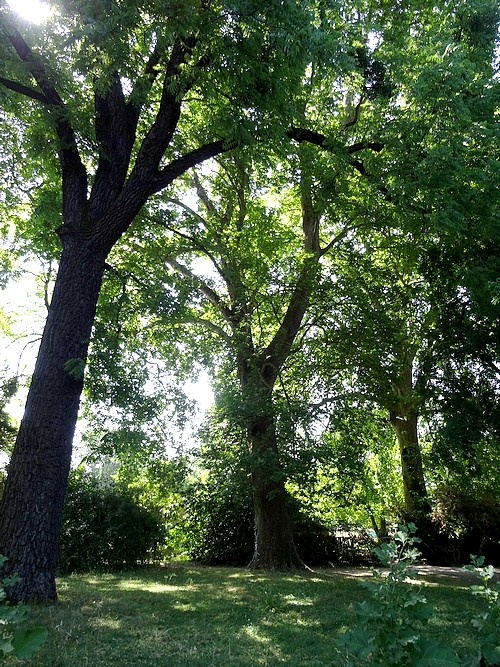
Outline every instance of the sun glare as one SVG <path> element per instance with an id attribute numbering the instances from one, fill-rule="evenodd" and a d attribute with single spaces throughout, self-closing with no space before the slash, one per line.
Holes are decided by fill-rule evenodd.
<path id="1" fill-rule="evenodd" d="M 46 3 L 39 0 L 8 0 L 8 3 L 12 10 L 24 19 L 38 24 L 45 20 L 50 15 L 50 8 Z"/>

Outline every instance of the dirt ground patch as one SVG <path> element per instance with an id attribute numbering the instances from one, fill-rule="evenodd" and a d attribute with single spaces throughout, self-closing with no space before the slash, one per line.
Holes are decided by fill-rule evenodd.
<path id="1" fill-rule="evenodd" d="M 455 567 L 449 566 L 417 565 L 414 569 L 418 571 L 418 580 L 431 583 L 445 583 L 450 584 L 463 582 L 463 586 L 468 586 L 475 582 L 479 583 L 479 580 L 475 574 L 468 571 L 459 566 Z M 352 578 L 361 579 L 370 578 L 372 574 L 371 568 L 345 567 L 337 567 L 333 566 L 331 572 Z M 495 569 L 495 573 L 493 581 L 500 581 L 500 569 Z M 387 568 L 377 567 L 376 569 L 382 572 L 387 571 Z"/>

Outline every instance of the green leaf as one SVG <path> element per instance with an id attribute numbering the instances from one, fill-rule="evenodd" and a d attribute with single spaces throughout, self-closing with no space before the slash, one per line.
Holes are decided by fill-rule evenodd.
<path id="1" fill-rule="evenodd" d="M 20 630 L 15 633 L 11 641 L 15 655 L 18 659 L 23 660 L 30 659 L 35 652 L 47 638 L 48 632 L 46 628 L 40 627 L 34 627 L 26 630 Z"/>
<path id="2" fill-rule="evenodd" d="M 411 617 L 417 620 L 426 621 L 430 619 L 434 613 L 434 609 L 432 604 L 422 600 L 413 601 L 413 600 L 404 604 L 405 608 L 411 607 Z"/>
<path id="3" fill-rule="evenodd" d="M 490 636 L 488 641 L 481 646 L 482 656 L 492 665 L 497 665 L 500 661 L 500 645 L 498 645 L 498 638 Z"/>
<path id="4" fill-rule="evenodd" d="M 360 627 L 354 629 L 345 633 L 338 638 L 336 642 L 340 648 L 345 648 L 355 653 L 358 658 L 365 659 L 373 650 L 373 643 L 371 635 L 364 629 Z"/>
<path id="5" fill-rule="evenodd" d="M 16 584 L 21 580 L 18 574 L 13 574 L 4 578 L 2 581 L 2 586 L 5 587 L 11 586 Z"/>
<path id="6" fill-rule="evenodd" d="M 4 655 L 12 652 L 13 651 L 13 647 L 11 642 L 9 639 L 5 639 L 0 641 L 0 650 Z"/>
<path id="7" fill-rule="evenodd" d="M 5 605 L 0 606 L 0 622 L 5 623 L 20 623 L 26 620 L 28 616 L 30 609 L 28 606 L 22 605 L 11 606 Z"/>
<path id="8" fill-rule="evenodd" d="M 414 667 L 461 667 L 461 661 L 454 651 L 448 646 L 436 640 L 431 640 L 421 639 L 418 644 L 421 651 L 420 656 L 414 664 Z"/>
<path id="9" fill-rule="evenodd" d="M 378 618 L 381 614 L 379 610 L 372 604 L 366 600 L 357 604 L 356 607 L 357 612 L 360 617 L 373 618 Z"/>
<path id="10" fill-rule="evenodd" d="M 85 360 L 77 358 L 75 359 L 69 359 L 64 365 L 64 369 L 69 375 L 75 379 L 80 379 L 83 377 L 86 364 Z"/>

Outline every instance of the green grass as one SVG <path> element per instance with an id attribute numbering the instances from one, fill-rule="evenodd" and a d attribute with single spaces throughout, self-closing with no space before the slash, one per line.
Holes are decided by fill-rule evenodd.
<path id="1" fill-rule="evenodd" d="M 320 667 L 340 664 L 334 645 L 335 637 L 354 622 L 352 603 L 367 596 L 355 577 L 337 573 L 332 569 L 302 575 L 252 572 L 243 569 L 198 567 L 184 565 L 115 574 L 81 575 L 62 578 L 58 581 L 59 601 L 56 605 L 33 606 L 30 624 L 44 624 L 49 630 L 49 638 L 30 663 L 34 667 L 212 667 L 239 667 L 258 666 Z M 426 631 L 431 635 L 446 639 L 457 649 L 472 648 L 470 615 L 478 610 L 479 601 L 470 594 L 467 581 L 445 579 L 438 584 L 426 584 L 426 595 L 439 612 Z"/>

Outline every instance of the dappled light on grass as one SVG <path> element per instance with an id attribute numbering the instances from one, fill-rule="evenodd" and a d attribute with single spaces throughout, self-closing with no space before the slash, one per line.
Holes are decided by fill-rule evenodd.
<path id="1" fill-rule="evenodd" d="M 336 660 L 334 639 L 354 621 L 352 603 L 363 600 L 364 593 L 358 583 L 359 579 L 337 574 L 332 569 L 318 570 L 313 576 L 252 572 L 244 569 L 188 566 L 172 568 L 149 568 L 131 573 L 73 576 L 59 580 L 60 604 L 53 606 L 34 607 L 33 622 L 42 622 L 49 627 L 49 638 L 32 663 L 32 667 L 152 667 L 160 665 L 171 667 L 247 667 L 251 665 L 302 667 L 321 667 L 340 664 Z M 428 628 L 430 632 L 438 635 L 450 633 L 452 640 L 467 643 L 470 637 L 467 618 L 457 611 L 477 602 L 455 582 L 450 585 L 429 587 L 429 597 L 440 613 L 439 619 Z"/>

